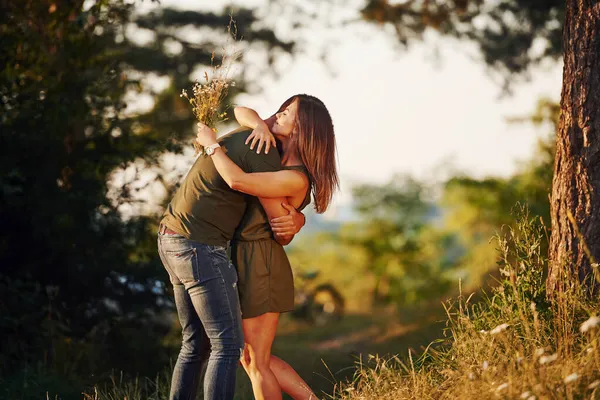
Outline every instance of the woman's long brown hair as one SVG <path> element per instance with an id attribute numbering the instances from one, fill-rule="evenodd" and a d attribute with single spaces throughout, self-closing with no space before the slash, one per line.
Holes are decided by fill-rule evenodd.
<path id="1" fill-rule="evenodd" d="M 333 123 L 330 115 L 324 103 L 316 97 L 304 94 L 299 94 L 291 97 L 282 104 L 279 111 L 283 111 L 290 104 L 297 100 L 297 133 L 293 135 L 291 139 L 302 161 L 309 172 L 315 209 L 317 213 L 324 213 L 330 204 L 334 193 L 339 186 L 339 178 L 337 173 L 336 156 L 336 147 Z"/>

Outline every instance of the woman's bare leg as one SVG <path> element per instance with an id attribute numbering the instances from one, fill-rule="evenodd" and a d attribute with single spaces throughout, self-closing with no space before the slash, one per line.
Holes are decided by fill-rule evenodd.
<path id="1" fill-rule="evenodd" d="M 295 400 L 317 400 L 317 398 L 308 385 L 288 363 L 273 355 L 270 356 L 270 367 L 278 381 L 281 389 Z"/>
<path id="2" fill-rule="evenodd" d="M 242 322 L 246 344 L 242 364 L 252 383 L 254 395 L 257 400 L 264 400 L 281 399 L 281 389 L 295 400 L 314 400 L 318 399 L 306 383 L 289 364 L 275 356 L 271 355 L 271 349 L 274 338 L 279 317 L 279 313 L 267 313 L 257 317 L 245 319 Z"/>
<path id="3" fill-rule="evenodd" d="M 241 362 L 249 377 L 252 383 L 254 396 L 256 400 L 278 400 L 282 399 L 281 388 L 278 381 L 270 367 L 271 357 L 271 348 L 274 338 L 279 317 L 279 313 L 267 313 L 260 316 L 253 318 L 244 319 L 242 323 L 244 335 L 246 343 L 243 356 Z"/>

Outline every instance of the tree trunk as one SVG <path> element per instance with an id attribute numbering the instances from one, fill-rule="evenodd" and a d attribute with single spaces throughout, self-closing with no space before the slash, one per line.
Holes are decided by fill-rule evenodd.
<path id="1" fill-rule="evenodd" d="M 598 285 L 593 276 L 594 264 L 600 260 L 600 0 L 567 0 L 563 37 L 564 57 L 563 84 L 561 98 L 561 113 L 557 135 L 557 144 L 551 203 L 552 232 L 550 240 L 549 256 L 550 262 L 547 284 L 548 295 L 552 296 L 556 291 L 561 289 L 570 277 L 585 283 L 591 290 Z"/>

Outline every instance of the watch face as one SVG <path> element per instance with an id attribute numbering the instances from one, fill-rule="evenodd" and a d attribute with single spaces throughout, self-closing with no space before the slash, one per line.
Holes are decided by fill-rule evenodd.
<path id="1" fill-rule="evenodd" d="M 215 149 L 212 147 L 206 147 L 205 150 L 206 154 L 209 155 L 209 156 L 213 154 Z"/>

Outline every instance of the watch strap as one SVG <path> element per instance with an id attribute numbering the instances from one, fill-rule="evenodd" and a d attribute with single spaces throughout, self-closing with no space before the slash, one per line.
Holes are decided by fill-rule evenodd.
<path id="1" fill-rule="evenodd" d="M 221 147 L 219 143 L 215 143 L 211 145 L 206 147 L 205 150 L 206 153 L 210 155 L 214 154 L 214 150 L 217 148 Z"/>

